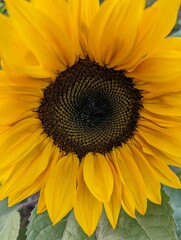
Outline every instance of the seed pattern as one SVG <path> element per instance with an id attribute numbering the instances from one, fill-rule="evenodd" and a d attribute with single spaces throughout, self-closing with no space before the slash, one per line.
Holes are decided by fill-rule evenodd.
<path id="1" fill-rule="evenodd" d="M 54 144 L 67 153 L 74 152 L 80 159 L 85 156 L 88 152 L 98 152 L 104 154 L 111 151 L 113 147 L 120 146 L 133 136 L 139 117 L 139 111 L 142 106 L 141 101 L 141 92 L 134 87 L 133 80 L 125 76 L 124 72 L 106 68 L 92 62 L 88 59 L 80 59 L 77 63 L 63 72 L 56 78 L 55 82 L 50 84 L 44 91 L 44 96 L 38 110 L 39 118 L 45 133 L 53 138 Z"/>

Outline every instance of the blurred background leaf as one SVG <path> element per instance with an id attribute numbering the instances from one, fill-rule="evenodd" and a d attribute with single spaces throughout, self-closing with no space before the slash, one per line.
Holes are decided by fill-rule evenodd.
<path id="1" fill-rule="evenodd" d="M 17 211 L 18 205 L 13 206 L 8 208 L 7 199 L 0 201 L 0 239 L 3 240 L 17 240 L 17 237 L 19 233 L 20 225 L 20 213 Z"/>

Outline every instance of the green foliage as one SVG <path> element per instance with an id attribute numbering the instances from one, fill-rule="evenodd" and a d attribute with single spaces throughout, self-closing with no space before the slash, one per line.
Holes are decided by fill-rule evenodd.
<path id="1" fill-rule="evenodd" d="M 42 214 L 38 215 L 36 213 L 36 207 L 32 212 L 30 219 L 30 222 L 26 233 L 27 237 L 27 240 L 79 240 L 87 240 L 85 239 L 95 240 L 95 237 L 89 238 L 87 236 L 82 230 L 75 219 L 73 215 L 73 213 L 71 213 L 65 217 L 62 221 L 55 225 L 52 224 L 46 212 Z"/>
<path id="2" fill-rule="evenodd" d="M 146 1 L 147 3 L 147 7 L 152 5 L 156 0 L 148 0 Z"/>
<path id="3" fill-rule="evenodd" d="M 143 216 L 137 214 L 136 219 L 129 217 L 126 213 L 122 211 L 119 218 L 117 226 L 115 230 L 113 230 L 108 221 L 105 213 L 103 213 L 100 221 L 95 233 L 89 239 L 86 235 L 82 230 L 76 221 L 72 212 L 56 225 L 52 225 L 47 213 L 44 213 L 40 215 L 36 215 L 36 210 L 33 210 L 27 232 L 27 240 L 89 240 L 128 240 L 132 239 L 147 240 L 177 240 L 176 231 L 176 227 L 173 216 L 173 210 L 169 203 L 169 197 L 162 191 L 162 205 L 156 205 L 150 202 L 148 204 L 148 208 L 147 213 Z"/>
<path id="4" fill-rule="evenodd" d="M 138 214 L 136 219 L 130 218 L 126 213 L 122 212 L 119 218 L 118 224 L 115 230 L 113 231 L 107 220 L 105 216 L 103 216 L 100 222 L 97 232 L 98 239 L 105 240 L 112 240 L 110 239 L 119 240 L 131 240 L 129 239 L 138 240 L 176 240 L 177 238 L 175 231 L 175 223 L 172 215 L 173 211 L 168 202 L 169 200 L 168 196 L 163 192 L 162 195 L 163 200 L 161 206 L 154 204 L 150 202 L 148 204 L 148 209 L 146 215 L 142 216 Z"/>
<path id="5" fill-rule="evenodd" d="M 86 240 L 84 239 L 96 240 L 95 235 L 94 235 L 90 238 L 88 238 L 86 234 L 83 231 L 77 222 L 72 212 L 71 212 L 68 217 L 66 227 L 63 235 L 62 240 Z"/>
<path id="6" fill-rule="evenodd" d="M 170 201 L 172 206 L 174 210 L 174 217 L 176 222 L 177 228 L 176 233 L 177 231 L 177 234 L 178 240 L 181 240 L 181 190 L 179 189 L 173 189 L 166 187 L 165 188 L 165 189 L 170 198 Z"/>
<path id="7" fill-rule="evenodd" d="M 3 200 L 5 201 L 0 201 L 0 239 L 3 240 L 16 240 L 19 232 L 20 224 L 20 215 L 18 211 L 17 210 L 17 205 L 11 208 L 8 208 L 7 204 L 7 200 Z"/>
<path id="8" fill-rule="evenodd" d="M 61 238 L 63 234 L 66 225 L 67 219 L 67 217 L 66 217 L 56 225 L 52 225 L 47 213 L 45 213 L 38 215 L 36 213 L 36 207 L 32 212 L 31 216 L 30 217 L 30 222 L 26 233 L 27 237 L 27 240 L 57 240 Z"/>
<path id="9" fill-rule="evenodd" d="M 7 14 L 7 11 L 5 6 L 4 1 L 0 1 L 0 13 Z"/>

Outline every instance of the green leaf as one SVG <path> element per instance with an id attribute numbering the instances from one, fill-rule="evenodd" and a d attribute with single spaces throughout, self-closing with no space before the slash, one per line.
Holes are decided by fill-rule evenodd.
<path id="1" fill-rule="evenodd" d="M 62 236 L 66 225 L 67 220 L 67 216 L 63 219 L 58 224 L 54 225 L 51 223 L 51 221 L 48 216 L 47 212 L 38 215 L 36 212 L 36 207 L 32 212 L 29 221 L 30 221 L 28 227 L 26 234 L 27 238 L 27 240 L 57 240 L 61 239 Z"/>
<path id="2" fill-rule="evenodd" d="M 148 0 L 146 1 L 147 3 L 147 7 L 152 5 L 156 0 Z"/>
<path id="3" fill-rule="evenodd" d="M 3 200 L 5 201 L 0 201 L 0 239 L 5 240 L 16 240 L 19 232 L 20 224 L 20 215 L 18 211 L 16 210 L 17 206 L 17 205 L 11 208 L 8 208 L 7 204 L 7 200 Z"/>
<path id="4" fill-rule="evenodd" d="M 68 215 L 56 225 L 52 225 L 52 224 L 48 216 L 47 212 L 40 214 L 41 215 L 36 214 L 36 207 L 32 212 L 32 213 L 29 220 L 30 220 L 26 234 L 27 238 L 27 240 L 75 240 L 86 240 L 88 239 L 93 240 L 97 240 L 93 237 L 89 238 L 87 236 L 82 230 L 76 221 L 72 212 Z"/>
<path id="5" fill-rule="evenodd" d="M 176 228 L 175 223 L 173 217 L 173 210 L 169 204 L 169 199 L 167 195 L 162 191 L 162 206 L 156 205 L 150 202 L 148 204 L 148 209 L 146 215 L 142 216 L 138 214 L 136 219 L 130 218 L 126 213 L 122 212 L 119 218 L 118 224 L 115 230 L 112 229 L 105 215 L 103 215 L 100 221 L 99 226 L 96 233 L 97 240 L 112 240 L 110 239 L 119 240 L 128 240 L 133 239 L 138 240 L 136 239 L 143 240 L 162 240 L 160 239 L 169 240 L 178 240 L 175 232 Z"/>
<path id="6" fill-rule="evenodd" d="M 149 239 L 144 231 L 140 226 L 136 220 L 130 217 L 124 212 L 122 211 L 119 217 L 118 223 L 116 228 L 117 229 L 113 230 L 109 223 L 105 214 L 104 212 L 99 223 L 99 225 L 96 231 L 97 240 L 113 240 L 111 239 L 118 240 L 133 240 L 131 239 L 138 240 L 145 240 Z"/>
<path id="7" fill-rule="evenodd" d="M 8 200 L 6 199 L 2 200 L 4 201 L 0 201 L 0 217 L 13 211 L 17 210 L 17 209 L 19 205 L 20 204 L 17 204 L 11 207 L 8 207 Z"/>
<path id="8" fill-rule="evenodd" d="M 7 14 L 7 11 L 5 6 L 4 1 L 0 1 L 0 13 Z"/>
<path id="9" fill-rule="evenodd" d="M 68 219 L 65 230 L 63 235 L 62 240 L 88 240 L 86 239 L 92 240 L 96 240 L 96 239 L 95 235 L 92 235 L 89 239 L 88 237 L 83 231 L 77 222 L 75 218 L 73 213 L 71 212 L 68 218 Z"/>
<path id="10" fill-rule="evenodd" d="M 56 225 L 52 225 L 52 224 L 46 212 L 40 215 L 36 215 L 36 209 L 34 209 L 30 217 L 30 221 L 26 235 L 27 235 L 27 240 L 93 240 L 157 240 L 177 240 L 176 232 L 176 226 L 173 217 L 173 210 L 169 204 L 169 197 L 162 191 L 162 205 L 157 205 L 150 202 L 148 204 L 148 208 L 147 213 L 143 216 L 137 214 L 136 219 L 129 217 L 126 213 L 122 211 L 119 217 L 119 221 L 115 230 L 113 230 L 104 212 L 103 213 L 95 233 L 90 238 L 86 235 L 78 224 L 72 212 Z"/>
<path id="11" fill-rule="evenodd" d="M 166 187 L 164 188 L 168 195 L 169 195 L 171 204 L 174 210 L 174 217 L 176 222 L 177 228 L 177 236 L 179 240 L 181 240 L 181 190 L 179 189 L 174 189 Z"/>

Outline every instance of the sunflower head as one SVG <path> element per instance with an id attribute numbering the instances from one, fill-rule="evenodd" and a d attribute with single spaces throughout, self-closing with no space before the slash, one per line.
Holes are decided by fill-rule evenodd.
<path id="1" fill-rule="evenodd" d="M 167 37 L 175 24 L 181 0 L 159 0 L 147 8 L 144 0 L 107 0 L 100 4 L 98 0 L 58 0 L 54 1 L 44 0 L 6 0 L 8 16 L 0 15 L 0 52 L 1 56 L 0 85 L 0 141 L 1 145 L 0 178 L 1 182 L 0 199 L 8 197 L 10 206 L 39 191 L 38 213 L 47 210 L 54 225 L 73 209 L 76 219 L 85 232 L 90 235 L 94 232 L 101 215 L 103 206 L 113 228 L 116 227 L 121 207 L 133 218 L 137 212 L 144 214 L 147 207 L 147 199 L 157 204 L 161 203 L 160 188 L 162 184 L 176 188 L 181 188 L 180 179 L 170 170 L 170 165 L 180 167 L 181 145 L 181 80 L 181 40 L 177 38 Z"/>

